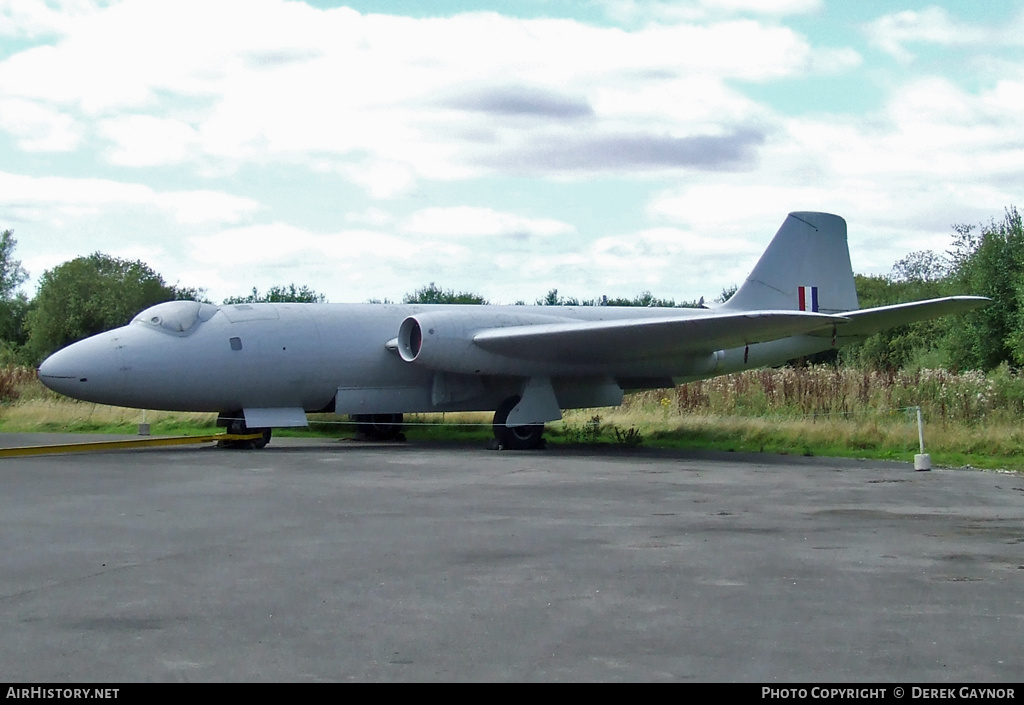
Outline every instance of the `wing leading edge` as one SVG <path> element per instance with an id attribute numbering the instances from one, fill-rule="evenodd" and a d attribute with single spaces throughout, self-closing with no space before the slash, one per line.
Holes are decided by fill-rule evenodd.
<path id="1" fill-rule="evenodd" d="M 480 348 L 510 357 L 549 362 L 612 363 L 704 353 L 803 334 L 845 323 L 846 317 L 799 311 L 748 311 L 736 313 L 558 323 L 486 329 L 475 334 L 472 341 Z"/>

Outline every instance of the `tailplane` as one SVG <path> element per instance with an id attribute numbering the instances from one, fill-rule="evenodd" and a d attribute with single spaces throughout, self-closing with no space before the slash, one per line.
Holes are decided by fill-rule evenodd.
<path id="1" fill-rule="evenodd" d="M 832 214 L 813 212 L 790 213 L 750 274 L 737 291 L 721 308 L 729 310 L 801 310 L 831 314 L 859 309 L 847 242 L 847 226 L 844 219 Z"/>

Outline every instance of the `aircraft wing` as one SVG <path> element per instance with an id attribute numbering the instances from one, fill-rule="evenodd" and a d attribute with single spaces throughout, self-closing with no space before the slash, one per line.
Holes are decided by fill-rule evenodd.
<path id="1" fill-rule="evenodd" d="M 833 325 L 845 323 L 846 317 L 799 311 L 749 311 L 735 313 L 676 316 L 542 324 L 485 329 L 473 335 L 473 342 L 483 349 L 510 357 L 553 362 L 608 363 L 705 353 L 802 334 L 821 329 L 832 330 Z"/>
<path id="2" fill-rule="evenodd" d="M 840 337 L 866 337 L 886 329 L 950 314 L 968 311 L 987 304 L 991 299 L 979 296 L 953 296 L 846 312 L 842 314 L 849 321 L 837 327 L 837 332 Z M 816 335 L 831 335 L 831 330 L 815 332 Z"/>

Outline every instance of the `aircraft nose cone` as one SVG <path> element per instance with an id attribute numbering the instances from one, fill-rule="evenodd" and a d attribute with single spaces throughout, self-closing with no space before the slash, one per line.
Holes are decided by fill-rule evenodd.
<path id="1" fill-rule="evenodd" d="M 80 377 L 84 372 L 81 365 L 76 362 L 73 355 L 68 354 L 70 348 L 65 348 L 48 357 L 39 367 L 37 372 L 39 380 L 47 387 L 62 394 L 69 394 L 69 391 L 88 378 Z"/>
<path id="2" fill-rule="evenodd" d="M 48 387 L 50 382 L 59 383 L 59 380 L 69 380 L 77 378 L 81 369 L 81 365 L 76 363 L 73 356 L 68 354 L 70 348 L 65 348 L 47 357 L 38 368 L 38 376 Z"/>
<path id="3" fill-rule="evenodd" d="M 74 398 L 102 403 L 112 403 L 119 393 L 123 382 L 123 363 L 116 337 L 109 334 L 100 334 L 73 344 L 49 356 L 38 368 L 38 377 L 43 384 L 54 391 Z"/>

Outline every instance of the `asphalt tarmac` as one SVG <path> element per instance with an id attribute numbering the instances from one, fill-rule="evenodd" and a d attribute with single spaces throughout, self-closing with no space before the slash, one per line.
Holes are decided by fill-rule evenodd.
<path id="1" fill-rule="evenodd" d="M 322 681 L 686 681 L 786 683 L 1019 683 L 1024 670 L 1024 475 L 964 470 L 914 471 L 911 464 L 775 456 L 611 448 L 498 453 L 471 445 L 387 444 L 276 439 L 262 452 L 191 447 L 0 459 L 0 679 L 19 682 Z"/>

